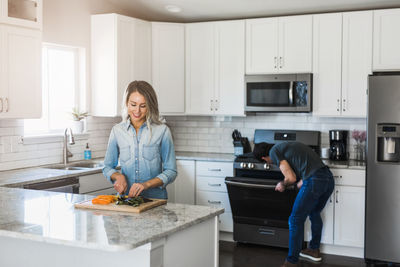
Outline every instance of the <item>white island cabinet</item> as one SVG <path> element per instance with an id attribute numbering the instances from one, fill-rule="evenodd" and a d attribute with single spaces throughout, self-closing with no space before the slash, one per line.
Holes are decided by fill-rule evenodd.
<path id="1" fill-rule="evenodd" d="M 13 188 L 0 188 L 0 199 L 2 206 L 0 213 L 0 266 L 50 267 L 123 266 L 150 267 L 190 267 L 218 266 L 218 215 L 224 211 L 220 208 L 178 204 L 168 204 L 140 213 L 125 213 L 87 210 L 74 208 L 73 204 L 93 198 L 93 196 L 19 189 Z M 24 257 L 15 256 L 23 251 Z"/>

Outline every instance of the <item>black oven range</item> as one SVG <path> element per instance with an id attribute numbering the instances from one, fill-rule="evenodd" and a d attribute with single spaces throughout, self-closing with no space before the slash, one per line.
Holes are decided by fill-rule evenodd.
<path id="1" fill-rule="evenodd" d="M 295 185 L 288 188 L 282 193 L 275 191 L 276 184 L 284 178 L 278 167 L 274 165 L 270 165 L 255 158 L 251 152 L 243 155 L 237 156 L 234 162 L 234 177 L 226 177 L 225 182 L 227 186 L 230 204 L 232 211 L 234 225 L 233 230 L 233 241 L 281 247 L 288 247 L 289 236 L 288 221 L 294 201 L 297 195 L 298 190 Z M 304 143 L 319 153 L 320 143 L 320 131 L 271 130 L 257 129 L 254 136 L 254 144 L 265 142 L 275 144 L 283 142 L 291 142 L 295 141 Z"/>

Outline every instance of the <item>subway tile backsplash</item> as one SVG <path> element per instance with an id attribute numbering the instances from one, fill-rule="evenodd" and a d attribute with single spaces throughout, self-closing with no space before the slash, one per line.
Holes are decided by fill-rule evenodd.
<path id="1" fill-rule="evenodd" d="M 165 116 L 166 120 L 172 132 L 176 151 L 220 153 L 233 153 L 232 131 L 237 128 L 244 137 L 248 137 L 253 146 L 254 129 L 281 129 L 314 130 L 321 131 L 321 147 L 329 146 L 328 131 L 332 129 L 342 129 L 351 131 L 355 129 L 366 130 L 366 118 L 333 118 L 317 117 L 307 114 L 257 114 L 244 117 L 181 116 Z M 62 137 L 42 138 L 31 140 L 24 140 L 23 133 L 23 120 L 1 119 L 0 124 L 0 171 L 62 162 Z M 71 161 L 82 160 L 86 143 L 89 143 L 93 158 L 104 157 L 111 128 L 121 121 L 120 117 L 111 118 L 101 117 L 88 117 L 86 123 L 86 133 L 82 135 L 76 135 L 75 144 L 69 147 L 74 156 L 70 159 Z M 354 158 L 353 153 L 354 140 L 350 139 L 349 149 L 351 158 Z"/>
<path id="2" fill-rule="evenodd" d="M 174 139 L 176 151 L 203 152 L 230 153 L 234 152 L 231 133 L 234 129 L 238 129 L 241 133 L 243 137 L 248 137 L 251 144 L 253 145 L 254 129 L 261 129 L 317 130 L 321 132 L 321 147 L 325 147 L 329 146 L 329 139 L 328 134 L 330 129 L 357 130 L 366 130 L 366 118 L 316 117 L 309 114 L 292 113 L 284 114 L 261 113 L 249 115 L 245 117 L 219 117 L 197 116 L 166 116 L 166 120 L 172 131 Z M 350 143 L 348 149 L 350 153 L 350 158 L 354 158 L 353 151 L 354 140 L 350 138 Z"/>

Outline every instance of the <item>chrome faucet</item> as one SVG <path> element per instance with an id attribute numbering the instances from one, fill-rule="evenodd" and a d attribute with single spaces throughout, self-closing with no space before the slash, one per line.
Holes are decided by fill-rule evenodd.
<path id="1" fill-rule="evenodd" d="M 63 152 L 63 162 L 65 166 L 68 162 L 68 157 L 72 157 L 74 155 L 68 150 L 67 143 L 67 142 L 71 145 L 75 144 L 73 134 L 71 128 L 66 128 L 64 132 Z"/>

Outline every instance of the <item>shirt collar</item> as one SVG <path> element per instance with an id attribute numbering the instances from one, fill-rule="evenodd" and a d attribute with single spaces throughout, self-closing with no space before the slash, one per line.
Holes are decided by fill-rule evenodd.
<path id="1" fill-rule="evenodd" d="M 128 130 L 129 130 L 129 127 L 132 127 L 133 129 L 133 124 L 132 126 L 131 122 L 129 118 L 125 123 L 125 129 Z M 147 126 L 147 122 L 145 121 L 140 128 L 143 128 Z"/>

